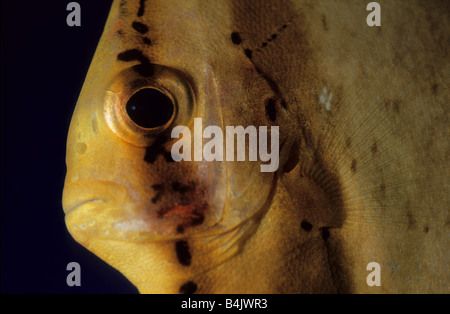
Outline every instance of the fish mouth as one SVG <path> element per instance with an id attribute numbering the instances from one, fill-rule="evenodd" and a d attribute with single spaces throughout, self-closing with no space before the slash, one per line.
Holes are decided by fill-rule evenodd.
<path id="1" fill-rule="evenodd" d="M 108 181 L 75 181 L 65 184 L 63 192 L 63 209 L 65 213 L 65 219 L 66 225 L 70 233 L 76 240 L 82 244 L 87 244 L 93 237 L 107 239 L 126 240 L 126 234 L 119 234 L 113 230 L 115 221 L 125 221 L 130 219 L 130 215 L 127 210 L 127 204 L 132 200 L 126 187 L 120 184 Z"/>
<path id="2" fill-rule="evenodd" d="M 83 206 L 90 206 L 101 203 L 105 203 L 105 201 L 99 198 L 90 198 L 92 199 L 82 200 L 78 201 L 73 204 L 66 207 L 63 206 L 64 213 L 67 215 L 71 212 L 80 208 Z"/>
<path id="3" fill-rule="evenodd" d="M 123 185 L 109 181 L 86 181 L 76 181 L 65 184 L 63 192 L 62 204 L 65 215 L 70 215 L 81 210 L 90 209 L 101 207 L 103 208 L 112 206 L 114 204 L 121 206 L 130 200 L 128 190 Z"/>
<path id="4" fill-rule="evenodd" d="M 108 181 L 75 181 L 65 185 L 63 193 L 63 206 L 67 228 L 74 238 L 99 237 L 103 239 L 134 241 L 138 242 L 151 240 L 174 239 L 202 233 L 215 227 L 215 219 L 206 220 L 213 215 L 208 214 L 211 209 L 206 200 L 197 200 L 186 203 L 174 201 L 165 202 L 164 206 L 149 205 L 149 201 L 141 203 L 132 198 L 128 190 L 124 185 Z M 85 234 L 80 236 L 81 232 Z"/>

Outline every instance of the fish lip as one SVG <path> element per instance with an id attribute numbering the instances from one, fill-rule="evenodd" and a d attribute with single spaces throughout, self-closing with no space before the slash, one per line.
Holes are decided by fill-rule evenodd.
<path id="1" fill-rule="evenodd" d="M 117 183 L 109 181 L 87 180 L 79 180 L 71 182 L 65 182 L 62 198 L 62 204 L 63 210 L 66 215 L 75 211 L 83 207 L 83 208 L 92 204 L 99 204 L 115 202 L 117 201 L 117 197 L 126 197 L 127 193 L 125 187 Z"/>
<path id="2" fill-rule="evenodd" d="M 81 200 L 77 201 L 70 205 L 66 208 L 63 208 L 66 215 L 76 210 L 84 205 L 88 204 L 97 203 L 104 203 L 106 202 L 102 199 L 98 198 L 89 198 L 91 199 Z"/>

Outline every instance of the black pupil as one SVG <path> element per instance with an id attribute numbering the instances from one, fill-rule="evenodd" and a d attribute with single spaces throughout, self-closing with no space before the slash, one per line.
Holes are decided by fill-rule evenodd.
<path id="1" fill-rule="evenodd" d="M 133 122 L 139 126 L 145 128 L 153 128 L 161 126 L 167 123 L 171 119 L 174 110 L 174 106 L 170 98 L 158 90 L 147 88 L 138 91 L 130 98 L 126 106 L 127 113 Z"/>

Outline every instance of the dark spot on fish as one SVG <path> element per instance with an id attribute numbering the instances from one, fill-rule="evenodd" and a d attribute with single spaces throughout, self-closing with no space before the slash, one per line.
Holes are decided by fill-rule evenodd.
<path id="1" fill-rule="evenodd" d="M 394 111 L 398 114 L 400 109 L 400 100 L 395 100 L 393 103 L 393 107 Z"/>
<path id="2" fill-rule="evenodd" d="M 182 240 L 178 241 L 175 243 L 176 252 L 179 263 L 185 266 L 189 266 L 191 263 L 191 255 L 189 251 L 189 246 L 187 241 Z"/>
<path id="3" fill-rule="evenodd" d="M 179 292 L 182 294 L 192 294 L 196 292 L 198 287 L 197 288 L 197 284 L 191 281 L 188 281 L 180 287 Z"/>
<path id="4" fill-rule="evenodd" d="M 127 15 L 127 13 L 128 13 L 126 8 L 125 7 L 126 3 L 127 2 L 122 0 L 119 5 L 120 10 L 120 14 L 123 15 Z"/>
<path id="5" fill-rule="evenodd" d="M 325 227 L 321 228 L 320 229 L 322 239 L 326 242 L 329 239 L 330 235 L 329 228 Z"/>
<path id="6" fill-rule="evenodd" d="M 144 44 L 149 45 L 151 45 L 151 40 L 149 38 L 145 37 L 143 39 Z"/>
<path id="7" fill-rule="evenodd" d="M 385 101 L 385 106 L 387 110 L 391 109 L 396 113 L 398 114 L 399 113 L 401 100 L 397 99 L 393 99 L 395 100 L 389 100 Z"/>
<path id="8" fill-rule="evenodd" d="M 325 31 L 328 31 L 329 28 L 328 27 L 327 20 L 325 15 L 322 15 L 322 23 Z"/>
<path id="9" fill-rule="evenodd" d="M 408 230 L 412 230 L 415 229 L 416 224 L 416 220 L 410 210 L 409 209 L 406 215 L 408 220 L 408 224 L 407 228 Z"/>
<path id="10" fill-rule="evenodd" d="M 377 142 L 375 141 L 372 146 L 371 148 L 371 152 L 373 156 L 374 155 L 376 154 L 378 150 L 377 146 Z"/>
<path id="11" fill-rule="evenodd" d="M 276 119 L 276 103 L 274 99 L 270 98 L 266 101 L 265 108 L 265 110 L 267 115 L 270 121 L 271 120 L 273 123 Z"/>
<path id="12" fill-rule="evenodd" d="M 267 46 L 269 44 L 267 42 L 263 42 L 261 46 L 263 48 Z"/>
<path id="13" fill-rule="evenodd" d="M 160 199 L 161 197 L 161 193 L 157 193 L 151 200 L 153 204 L 157 203 Z"/>
<path id="14" fill-rule="evenodd" d="M 346 148 L 351 148 L 352 142 L 351 138 L 349 137 L 348 137 L 345 144 L 346 146 Z"/>
<path id="15" fill-rule="evenodd" d="M 115 33 L 120 37 L 122 37 L 124 34 L 122 30 L 120 29 Z"/>
<path id="16" fill-rule="evenodd" d="M 156 185 L 152 185 L 152 189 L 153 189 L 157 192 L 155 196 L 151 199 L 152 203 L 155 203 L 161 198 L 163 189 L 164 188 L 163 185 L 159 184 L 154 184 Z"/>
<path id="17" fill-rule="evenodd" d="M 152 76 L 154 73 L 154 66 L 149 63 L 147 64 L 145 64 L 137 65 L 135 69 L 141 76 L 146 77 Z"/>
<path id="18" fill-rule="evenodd" d="M 178 225 L 176 229 L 177 233 L 182 234 L 184 233 L 184 227 L 181 223 L 180 225 Z"/>
<path id="19" fill-rule="evenodd" d="M 430 227 L 426 226 L 424 228 L 424 233 L 428 233 L 429 232 L 429 228 Z"/>
<path id="20" fill-rule="evenodd" d="M 190 224 L 191 226 L 195 226 L 203 223 L 204 219 L 204 215 L 202 213 L 198 213 L 194 212 L 197 215 L 191 219 Z"/>
<path id="21" fill-rule="evenodd" d="M 435 84 L 432 85 L 431 89 L 433 94 L 436 95 L 437 95 L 438 90 L 439 86 L 439 85 L 435 83 Z"/>
<path id="22" fill-rule="evenodd" d="M 238 45 L 242 43 L 242 40 L 239 33 L 237 32 L 232 32 L 231 34 L 231 38 L 232 42 L 236 45 Z"/>
<path id="23" fill-rule="evenodd" d="M 135 67 L 135 70 L 141 75 L 145 77 L 147 77 L 153 75 L 154 71 L 153 67 L 149 60 L 142 52 L 137 49 L 132 49 L 125 51 L 118 54 L 117 59 L 120 61 L 128 62 L 133 61 L 139 61 L 141 64 Z"/>
<path id="24" fill-rule="evenodd" d="M 189 191 L 193 190 L 193 186 L 189 185 L 184 185 L 181 183 L 177 181 L 176 181 L 172 183 L 172 189 L 177 192 L 184 193 L 185 193 Z"/>
<path id="25" fill-rule="evenodd" d="M 140 6 L 138 11 L 137 16 L 140 17 L 144 15 L 145 7 L 145 1 L 147 0 L 140 0 Z"/>
<path id="26" fill-rule="evenodd" d="M 147 58 L 142 54 L 142 52 L 136 49 L 131 49 L 126 51 L 125 51 L 118 54 L 117 58 L 118 60 L 127 62 L 137 60 L 141 62 L 142 63 L 147 63 L 149 62 Z"/>
<path id="27" fill-rule="evenodd" d="M 132 23 L 132 27 L 138 32 L 142 34 L 144 34 L 148 32 L 148 27 L 144 24 L 140 22 L 135 21 Z"/>
<path id="28" fill-rule="evenodd" d="M 147 163 L 154 163 L 154 162 L 159 154 L 163 154 L 165 153 L 164 144 L 165 144 L 167 140 L 167 136 L 161 135 L 153 142 L 153 144 L 147 147 L 144 159 Z"/>
<path id="29" fill-rule="evenodd" d="M 351 165 L 351 169 L 352 173 L 355 173 L 356 172 L 356 168 L 357 162 L 355 159 L 353 159 Z"/>
<path id="30" fill-rule="evenodd" d="M 282 24 L 282 29 L 286 29 L 287 27 L 287 25 L 285 23 L 283 26 Z"/>
<path id="31" fill-rule="evenodd" d="M 311 232 L 313 225 L 308 222 L 304 220 L 304 221 L 301 222 L 301 226 L 303 230 L 304 228 L 304 230 L 309 232 L 310 230 Z"/>
<path id="32" fill-rule="evenodd" d="M 384 183 L 383 182 L 380 186 L 380 190 L 383 198 L 385 195 L 385 193 L 386 187 Z"/>
<path id="33" fill-rule="evenodd" d="M 171 152 L 165 151 L 163 154 L 164 158 L 166 161 L 167 162 L 175 162 L 175 161 L 172 157 Z"/>
<path id="34" fill-rule="evenodd" d="M 275 40 L 277 38 L 277 34 L 273 34 L 271 37 L 272 40 Z"/>
<path id="35" fill-rule="evenodd" d="M 247 57 L 247 58 L 251 59 L 252 57 L 252 50 L 248 49 L 245 49 L 244 52 Z"/>

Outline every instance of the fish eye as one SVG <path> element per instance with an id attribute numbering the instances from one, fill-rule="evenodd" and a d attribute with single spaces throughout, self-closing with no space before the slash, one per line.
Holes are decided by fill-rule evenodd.
<path id="1" fill-rule="evenodd" d="M 187 125 L 192 119 L 195 109 L 195 102 L 193 90 L 188 80 L 179 71 L 163 66 L 154 64 L 153 68 L 154 72 L 151 76 L 142 76 L 137 65 L 124 70 L 116 75 L 105 89 L 101 110 L 105 120 L 111 131 L 116 135 L 132 145 L 140 147 L 147 147 L 153 143 L 157 137 L 163 134 L 168 135 L 174 125 Z"/>
<path id="2" fill-rule="evenodd" d="M 170 121 L 174 113 L 174 105 L 171 99 L 163 93 L 158 90 L 151 88 L 145 88 L 138 91 L 131 96 L 126 105 L 126 112 L 129 117 L 137 126 L 148 129 L 159 127 L 164 125 Z"/>

